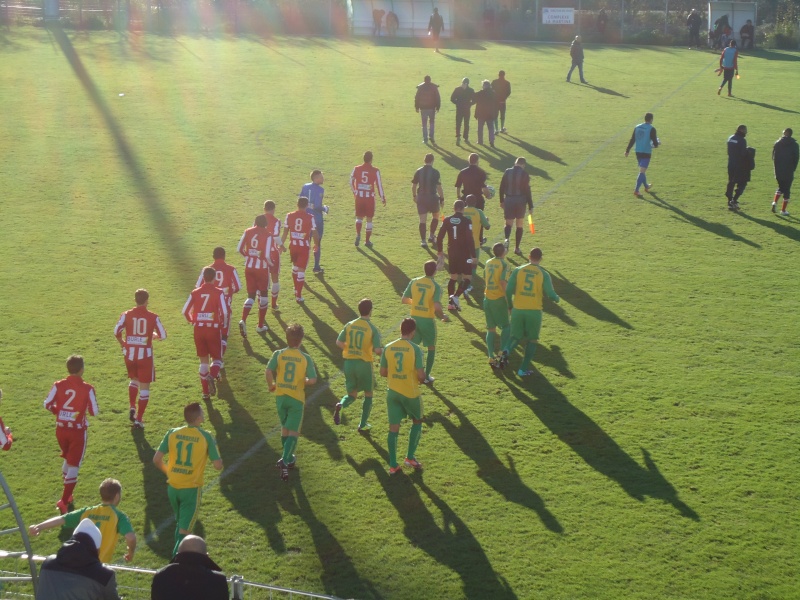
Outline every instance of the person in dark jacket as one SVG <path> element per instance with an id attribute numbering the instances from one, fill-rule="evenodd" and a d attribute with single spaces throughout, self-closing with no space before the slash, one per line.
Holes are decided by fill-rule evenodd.
<path id="1" fill-rule="evenodd" d="M 200 536 L 188 535 L 181 542 L 176 555 L 171 562 L 156 573 L 153 578 L 151 588 L 151 600 L 229 600 L 229 594 L 227 580 L 221 569 L 208 555 L 205 541 Z"/>
<path id="2" fill-rule="evenodd" d="M 744 25 L 740 29 L 740 37 L 742 45 L 742 49 L 753 49 L 753 45 L 755 32 L 754 26 L 751 20 L 748 19 Z"/>
<path id="3" fill-rule="evenodd" d="M 433 12 L 429 19 L 428 32 L 432 39 L 435 48 L 435 52 L 439 53 L 439 39 L 441 31 L 444 29 L 444 24 L 442 16 L 438 13 L 438 8 L 433 8 Z"/>
<path id="4" fill-rule="evenodd" d="M 101 541 L 101 531 L 88 519 L 83 519 L 75 529 L 71 538 L 65 542 L 56 554 L 46 559 L 40 571 L 36 596 L 36 600 L 120 600 L 117 590 L 116 580 L 114 571 L 104 566 L 99 560 L 98 551 Z"/>
<path id="5" fill-rule="evenodd" d="M 489 143 L 493 148 L 495 137 L 494 122 L 497 116 L 498 108 L 495 95 L 488 80 L 482 81 L 482 89 L 475 93 L 474 99 L 475 109 L 474 115 L 478 122 L 478 144 L 483 146 L 483 130 L 485 125 L 488 130 Z"/>
<path id="6" fill-rule="evenodd" d="M 583 68 L 584 54 L 580 36 L 576 36 L 571 45 L 570 52 L 572 64 L 565 81 L 569 82 L 572 74 L 575 68 L 578 66 L 581 83 L 588 83 L 584 77 Z"/>
<path id="7" fill-rule="evenodd" d="M 430 75 L 426 75 L 423 82 L 417 86 L 415 98 L 415 109 L 421 116 L 423 139 L 423 143 L 427 144 L 429 139 L 432 144 L 435 144 L 434 134 L 435 126 L 435 113 L 439 111 L 441 100 L 437 84 L 432 84 Z"/>
<path id="8" fill-rule="evenodd" d="M 397 33 L 399 26 L 399 19 L 397 14 L 391 11 L 386 15 L 386 27 L 389 37 L 395 37 Z"/>
<path id="9" fill-rule="evenodd" d="M 747 131 L 746 125 L 739 125 L 735 134 L 729 137 L 727 143 L 728 165 L 728 182 L 725 194 L 728 200 L 728 209 L 734 211 L 739 210 L 738 200 L 743 193 L 750 178 L 750 169 L 747 164 L 747 144 L 745 138 Z M 736 188 L 734 194 L 734 185 Z"/>
<path id="10" fill-rule="evenodd" d="M 774 172 L 778 185 L 772 205 L 772 212 L 775 213 L 778 200 L 783 196 L 784 199 L 780 215 L 788 216 L 787 208 L 790 200 L 790 190 L 800 157 L 800 148 L 797 141 L 792 138 L 793 131 L 790 127 L 783 131 L 783 135 L 773 146 L 772 158 L 774 166 Z"/>
<path id="11" fill-rule="evenodd" d="M 469 143 L 469 124 L 471 113 L 471 107 L 473 103 L 475 91 L 469 85 L 469 78 L 464 78 L 461 85 L 452 92 L 450 100 L 456 107 L 456 134 L 457 144 L 460 144 L 461 134 L 461 127 L 463 121 L 464 140 Z"/>
<path id="12" fill-rule="evenodd" d="M 604 36 L 608 20 L 608 18 L 604 8 L 601 8 L 598 14 L 597 19 L 597 29 L 601 36 Z"/>
<path id="13" fill-rule="evenodd" d="M 498 106 L 499 116 L 499 124 L 497 116 L 494 124 L 495 132 L 506 132 L 505 124 L 506 106 L 506 101 L 511 94 L 511 84 L 505 77 L 505 71 L 501 70 L 498 75 L 498 79 L 492 80 L 491 85 L 495 95 Z"/>
<path id="14" fill-rule="evenodd" d="M 696 9 L 692 9 L 687 19 L 686 23 L 689 33 L 689 50 L 693 47 L 699 48 L 700 44 L 700 39 L 699 34 L 702 20 L 700 15 Z"/>

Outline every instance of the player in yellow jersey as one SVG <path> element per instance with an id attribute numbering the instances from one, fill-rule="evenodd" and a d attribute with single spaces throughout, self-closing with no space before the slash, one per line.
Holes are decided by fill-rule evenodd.
<path id="1" fill-rule="evenodd" d="M 489 230 L 490 224 L 488 219 L 482 210 L 477 207 L 479 199 L 477 195 L 471 194 L 466 196 L 466 200 L 467 206 L 464 211 L 465 217 L 469 218 L 472 224 L 472 232 L 475 249 L 475 258 L 473 264 L 472 276 L 475 277 L 477 271 L 478 261 L 480 253 L 482 229 Z M 463 291 L 465 295 L 469 295 L 473 289 L 471 285 Z"/>
<path id="2" fill-rule="evenodd" d="M 379 332 L 370 321 L 373 305 L 370 299 L 365 298 L 359 302 L 358 307 L 360 317 L 346 324 L 337 339 L 337 344 L 343 351 L 346 394 L 334 408 L 333 420 L 336 425 L 340 424 L 340 412 L 355 401 L 359 391 L 364 393 L 361 419 L 358 430 L 361 434 L 367 432 L 372 428 L 368 421 L 373 403 L 373 390 L 374 386 L 373 369 L 373 353 L 378 355 L 382 353 L 381 337 Z"/>
<path id="3" fill-rule="evenodd" d="M 507 345 L 510 333 L 508 304 L 506 298 L 507 280 L 509 272 L 509 267 L 505 260 L 506 250 L 503 243 L 498 243 L 493 246 L 494 257 L 486 262 L 484 274 L 485 286 L 483 306 L 487 328 L 486 338 L 487 352 L 490 366 L 495 369 L 500 367 L 500 359 L 496 358 L 495 351 L 496 330 L 499 326 L 501 331 L 500 346 L 501 351 Z"/>
<path id="4" fill-rule="evenodd" d="M 401 303 L 411 305 L 411 316 L 416 323 L 416 333 L 413 340 L 416 344 L 427 347 L 427 353 L 424 384 L 431 385 L 435 379 L 430 375 L 435 359 L 435 347 L 437 335 L 435 318 L 439 317 L 444 322 L 448 322 L 450 318 L 443 314 L 441 302 L 442 289 L 433 279 L 437 270 L 437 262 L 432 260 L 423 264 L 425 275 L 411 280 L 404 292 Z"/>
<path id="5" fill-rule="evenodd" d="M 426 376 L 423 367 L 422 352 L 419 346 L 412 341 L 418 325 L 413 318 L 405 318 L 401 324 L 401 337 L 387 345 L 382 352 L 380 366 L 380 375 L 387 378 L 388 389 L 387 394 L 387 406 L 389 425 L 388 443 L 390 475 L 403 471 L 397 460 L 397 447 L 400 425 L 403 419 L 407 417 L 411 418 L 413 423 L 409 435 L 409 442 L 404 464 L 418 470 L 422 470 L 422 465 L 414 456 L 421 437 L 423 410 L 418 384 L 425 381 Z"/>
<path id="6" fill-rule="evenodd" d="M 274 352 L 265 370 L 265 376 L 270 392 L 276 392 L 276 405 L 280 422 L 282 427 L 281 438 L 284 452 L 276 465 L 280 470 L 281 479 L 286 482 L 289 478 L 289 470 L 294 469 L 296 458 L 293 452 L 297 444 L 302 422 L 305 403 L 305 387 L 316 383 L 317 373 L 311 357 L 299 349 L 304 336 L 304 328 L 298 324 L 290 324 L 286 330 L 287 348 Z"/>
<path id="7" fill-rule="evenodd" d="M 560 298 L 554 291 L 549 273 L 539 266 L 542 256 L 541 248 L 532 248 L 529 257 L 529 263 L 516 268 L 512 273 L 506 288 L 506 298 L 511 311 L 509 340 L 503 350 L 500 363 L 503 368 L 508 364 L 508 357 L 522 339 L 528 339 L 522 363 L 516 374 L 521 377 L 531 375 L 534 371 L 530 368 L 536 348 L 542 323 L 543 294 L 558 304 Z"/>
<path id="8" fill-rule="evenodd" d="M 57 516 L 29 527 L 29 534 L 36 537 L 42 531 L 61 526 L 73 529 L 85 518 L 91 520 L 100 530 L 102 540 L 98 550 L 100 562 L 111 563 L 120 534 L 125 537 L 127 551 L 124 556 L 125 561 L 130 562 L 135 552 L 137 541 L 136 536 L 129 519 L 118 507 L 121 500 L 122 487 L 119 481 L 108 477 L 101 484 L 99 489 L 101 504 L 76 510 L 61 516 Z"/>
<path id="9" fill-rule="evenodd" d="M 222 470 L 223 464 L 216 442 L 212 435 L 200 427 L 204 420 L 204 411 L 199 403 L 190 403 L 184 409 L 184 419 L 188 425 L 168 430 L 153 458 L 155 466 L 167 475 L 167 479 L 169 500 L 174 512 L 176 521 L 175 542 L 173 557 L 177 552 L 180 542 L 185 536 L 191 533 L 198 515 L 201 501 L 205 467 L 209 457 L 215 470 Z"/>

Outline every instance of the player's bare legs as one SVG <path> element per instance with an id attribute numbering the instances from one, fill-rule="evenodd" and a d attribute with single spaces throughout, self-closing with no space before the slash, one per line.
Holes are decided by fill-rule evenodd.
<path id="1" fill-rule="evenodd" d="M 259 333 L 267 332 L 269 328 L 266 323 L 266 316 L 270 303 L 270 298 L 269 300 L 270 292 L 268 286 L 264 289 L 259 291 L 259 312 L 258 325 L 256 331 Z"/>
<path id="2" fill-rule="evenodd" d="M 255 298 L 256 294 L 254 293 L 252 294 L 248 294 L 248 298 L 244 301 L 241 320 L 239 324 L 240 332 L 243 338 L 247 338 L 246 325 L 246 321 L 253 306 L 255 302 Z"/>
<path id="3" fill-rule="evenodd" d="M 366 229 L 365 240 L 365 247 L 372 247 L 372 243 L 370 240 L 373 230 L 373 217 L 365 217 L 366 222 L 365 231 Z"/>

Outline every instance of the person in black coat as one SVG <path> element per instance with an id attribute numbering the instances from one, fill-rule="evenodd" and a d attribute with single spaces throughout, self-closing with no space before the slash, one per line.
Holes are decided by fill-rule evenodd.
<path id="1" fill-rule="evenodd" d="M 570 52 L 572 64 L 565 81 L 569 82 L 574 69 L 578 66 L 581 83 L 588 83 L 584 77 L 583 68 L 584 54 L 580 36 L 576 36 L 571 45 Z"/>
<path id="2" fill-rule="evenodd" d="M 450 101 L 456 106 L 456 134 L 457 144 L 460 144 L 461 134 L 461 126 L 463 121 L 464 141 L 469 142 L 469 125 L 471 109 L 474 99 L 475 92 L 469 85 L 469 78 L 464 78 L 461 85 L 455 88 L 451 95 Z"/>
<path id="3" fill-rule="evenodd" d="M 754 165 L 750 165 L 750 156 L 745 138 L 747 131 L 746 125 L 739 125 L 735 133 L 729 137 L 727 142 L 728 164 L 728 182 L 725 194 L 728 200 L 728 209 L 734 211 L 739 210 L 738 198 L 743 194 L 750 179 L 750 173 Z"/>
<path id="4" fill-rule="evenodd" d="M 789 215 L 787 210 L 793 178 L 800 159 L 800 148 L 797 141 L 792 138 L 793 131 L 790 127 L 783 131 L 782 137 L 774 143 L 772 155 L 775 175 L 778 185 L 772 205 L 772 213 L 776 212 L 777 203 L 782 195 L 784 199 L 781 214 L 785 216 Z"/>
<path id="5" fill-rule="evenodd" d="M 230 596 L 226 577 L 219 566 L 208 556 L 205 542 L 200 536 L 188 535 L 180 542 L 178 552 L 171 562 L 154 575 L 151 587 L 151 600 L 228 600 Z"/>
<path id="6" fill-rule="evenodd" d="M 686 23 L 689 33 L 689 48 L 695 47 L 699 49 L 700 43 L 700 39 L 699 34 L 702 23 L 702 18 L 696 9 L 692 9 L 687 19 Z"/>
<path id="7" fill-rule="evenodd" d="M 494 123 L 497 117 L 498 110 L 498 106 L 495 95 L 488 80 L 482 81 L 482 89 L 475 93 L 474 97 L 475 111 L 474 115 L 478 122 L 478 144 L 483 146 L 483 135 L 484 125 L 487 126 L 490 146 L 494 147 L 495 136 Z"/>

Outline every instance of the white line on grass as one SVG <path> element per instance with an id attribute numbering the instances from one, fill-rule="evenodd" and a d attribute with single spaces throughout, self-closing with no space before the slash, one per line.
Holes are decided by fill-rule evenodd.
<path id="1" fill-rule="evenodd" d="M 599 146 L 585 159 L 543 194 L 534 206 L 540 206 L 554 193 L 561 187 L 568 182 L 599 154 L 607 148 L 621 136 L 630 130 L 629 126 L 620 130 L 605 142 Z M 698 72 L 687 80 L 677 88 L 657 102 L 648 112 L 653 112 L 678 93 L 687 85 L 696 79 L 717 62 L 716 59 L 704 67 Z"/>

